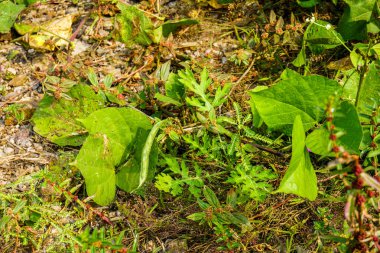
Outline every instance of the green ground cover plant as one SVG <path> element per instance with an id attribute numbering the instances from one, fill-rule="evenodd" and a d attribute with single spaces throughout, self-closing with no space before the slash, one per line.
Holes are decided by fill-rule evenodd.
<path id="1" fill-rule="evenodd" d="M 267 26 L 263 26 L 261 34 L 236 27 L 228 28 L 242 47 L 227 63 L 238 69 L 245 68 L 242 79 L 254 66 L 270 77 L 259 77 L 254 86 L 241 86 L 241 79 L 227 81 L 219 78 L 211 66 L 190 60 L 182 55 L 169 62 L 160 58 L 160 53 L 178 29 L 203 22 L 193 19 L 164 20 L 159 13 L 148 15 L 144 8 L 115 1 L 98 2 L 96 6 L 112 6 L 116 11 L 112 16 L 115 28 L 107 39 L 121 41 L 129 51 L 147 49 L 157 62 L 148 72 L 137 77 L 135 67 L 127 77 L 116 79 L 112 74 L 102 75 L 89 67 L 77 78 L 67 78 L 64 72 L 50 71 L 42 81 L 43 96 L 30 120 L 36 133 L 62 152 L 57 162 L 21 180 L 28 184 L 28 190 L 17 193 L 19 181 L 0 188 L 10 194 L 0 192 L 0 231 L 6 241 L 40 250 L 49 238 L 34 236 L 47 227 L 59 231 L 61 244 L 54 241 L 46 249 L 62 250 L 66 247 L 76 252 L 140 252 L 141 248 L 140 234 L 167 225 L 166 217 L 156 223 L 152 217 L 166 208 L 165 203 L 171 201 L 181 207 L 169 211 L 181 215 L 181 223 L 197 226 L 217 245 L 213 249 L 223 252 L 253 252 L 256 241 L 269 246 L 283 229 L 271 227 L 264 231 L 264 222 L 271 226 L 278 208 L 289 203 L 300 206 L 314 215 L 303 219 L 304 213 L 297 213 L 297 224 L 286 226 L 285 252 L 296 252 L 295 241 L 303 228 L 313 229 L 312 239 L 302 245 L 317 251 L 334 249 L 340 252 L 375 252 L 379 250 L 380 225 L 378 220 L 380 183 L 378 160 L 380 153 L 380 46 L 378 20 L 380 1 L 299 1 L 288 3 L 309 16 L 302 25 L 297 26 L 293 12 L 288 26 L 271 9 Z M 311 10 L 322 4 L 335 7 L 341 15 L 334 23 L 319 19 Z M 348 60 L 347 65 L 332 66 L 315 62 L 318 56 Z M 96 211 L 98 206 L 126 216 L 117 226 L 101 211 Z M 5 112 L 22 124 L 28 121 L 17 106 L 8 106 Z M 280 48 L 298 46 L 287 37 L 303 30 L 296 53 L 279 52 Z M 270 72 L 263 72 L 260 68 L 281 60 L 286 55 L 287 63 Z M 340 220 L 335 220 L 328 207 L 322 206 L 326 202 L 330 205 L 337 203 Z M 123 82 L 122 78 L 140 83 L 144 87 L 136 92 Z M 62 215 L 77 214 L 78 221 L 58 220 L 57 208 Z M 208 1 L 209 6 L 221 8 L 234 3 L 219 1 Z M 155 248 L 146 246 L 145 252 L 166 252 L 163 246 Z M 12 22 L 0 32 L 8 32 L 18 14 L 10 12 Z M 94 219 L 90 213 L 99 219 L 94 227 L 89 226 Z M 139 229 L 145 222 L 154 228 Z M 262 220 L 266 212 L 270 212 L 268 220 Z M 9 0 L 0 4 L 12 5 Z M 144 212 L 138 208 L 148 206 Z M 190 253 L 198 250 L 187 248 Z"/>

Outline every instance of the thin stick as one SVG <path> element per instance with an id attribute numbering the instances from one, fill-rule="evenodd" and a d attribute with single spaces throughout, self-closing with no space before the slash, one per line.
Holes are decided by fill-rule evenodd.
<path id="1" fill-rule="evenodd" d="M 236 81 L 234 86 L 231 89 L 229 93 L 230 96 L 231 94 L 237 85 L 240 85 L 238 84 L 242 81 L 252 68 L 255 62 L 255 57 L 251 62 L 247 69 L 246 70 L 240 78 Z"/>

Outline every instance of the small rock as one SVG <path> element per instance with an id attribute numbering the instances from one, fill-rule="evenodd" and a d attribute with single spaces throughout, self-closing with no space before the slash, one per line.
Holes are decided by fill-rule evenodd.
<path id="1" fill-rule="evenodd" d="M 4 153 L 8 155 L 13 154 L 14 153 L 14 149 L 10 147 L 5 147 L 3 150 Z"/>

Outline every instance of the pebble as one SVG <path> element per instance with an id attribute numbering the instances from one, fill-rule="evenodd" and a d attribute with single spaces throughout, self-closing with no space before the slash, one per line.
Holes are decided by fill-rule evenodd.
<path id="1" fill-rule="evenodd" d="M 10 147 L 4 147 L 3 152 L 8 155 L 13 154 L 14 153 L 14 149 Z"/>

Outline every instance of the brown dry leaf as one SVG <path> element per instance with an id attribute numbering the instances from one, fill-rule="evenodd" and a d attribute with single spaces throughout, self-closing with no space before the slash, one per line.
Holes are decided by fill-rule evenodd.
<path id="1" fill-rule="evenodd" d="M 69 40 L 71 36 L 72 32 L 72 28 L 71 28 L 73 21 L 75 17 L 74 15 L 66 15 L 66 16 L 48 21 L 44 23 L 39 26 L 39 31 L 35 34 L 28 34 L 24 35 L 22 40 L 27 43 L 28 43 L 31 48 L 38 50 L 54 51 L 56 48 L 67 47 L 69 44 Z"/>
<path id="2" fill-rule="evenodd" d="M 351 60 L 349 56 L 343 58 L 333 62 L 330 62 L 327 66 L 328 69 L 335 70 L 348 70 L 353 68 L 353 66 L 351 62 Z"/>
<path id="3" fill-rule="evenodd" d="M 8 84 L 8 85 L 12 87 L 16 87 L 21 86 L 26 84 L 24 83 L 27 83 L 29 79 L 27 76 L 22 74 L 23 75 L 19 75 L 13 78 Z"/>

